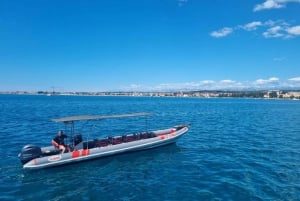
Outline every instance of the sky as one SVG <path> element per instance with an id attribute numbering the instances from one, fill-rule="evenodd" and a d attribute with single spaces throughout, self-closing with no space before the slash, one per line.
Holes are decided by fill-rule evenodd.
<path id="1" fill-rule="evenodd" d="M 80 91 L 158 91 L 181 90 L 208 90 L 231 89 L 239 90 L 260 89 L 300 89 L 300 0 L 110 0 L 1 0 L 0 5 L 0 91 L 59 91 L 63 92 Z"/>

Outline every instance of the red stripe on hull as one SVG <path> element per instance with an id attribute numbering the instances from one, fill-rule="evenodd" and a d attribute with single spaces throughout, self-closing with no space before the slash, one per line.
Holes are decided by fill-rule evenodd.
<path id="1" fill-rule="evenodd" d="M 76 158 L 80 156 L 80 151 L 73 151 L 72 154 L 72 158 Z"/>
<path id="2" fill-rule="evenodd" d="M 87 150 L 82 150 L 81 156 L 86 156 L 90 154 L 90 149 L 85 149 Z"/>

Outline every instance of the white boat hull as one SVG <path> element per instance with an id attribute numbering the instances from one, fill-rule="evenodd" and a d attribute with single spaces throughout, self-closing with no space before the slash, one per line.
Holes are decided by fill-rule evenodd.
<path id="1" fill-rule="evenodd" d="M 170 144 L 174 142 L 188 131 L 188 126 L 178 126 L 173 128 L 150 132 L 153 134 L 150 138 L 140 139 L 132 141 L 126 142 L 121 142 L 117 144 L 111 144 L 104 146 L 96 146 L 91 148 L 87 147 L 79 149 L 75 149 L 74 151 L 62 154 L 56 154 L 48 156 L 45 156 L 33 159 L 23 165 L 23 169 L 39 169 L 57 166 L 69 164 L 89 160 L 104 157 L 110 156 L 123 153 L 142 150 L 149 149 Z M 54 147 L 46 147 L 41 149 L 44 151 L 54 149 Z M 129 135 L 126 136 L 129 137 Z"/>

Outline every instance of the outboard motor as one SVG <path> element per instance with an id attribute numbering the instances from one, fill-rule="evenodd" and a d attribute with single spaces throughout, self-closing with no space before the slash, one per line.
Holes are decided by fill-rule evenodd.
<path id="1" fill-rule="evenodd" d="M 30 145 L 25 145 L 22 149 L 21 153 L 18 155 L 23 165 L 24 164 L 28 162 L 33 159 L 40 157 L 42 154 L 41 148 L 35 145 L 29 144 Z"/>

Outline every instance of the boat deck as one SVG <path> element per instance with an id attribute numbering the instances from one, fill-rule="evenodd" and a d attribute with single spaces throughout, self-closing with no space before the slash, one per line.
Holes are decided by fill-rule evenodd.
<path id="1" fill-rule="evenodd" d="M 139 133 L 126 135 L 110 137 L 110 136 L 106 138 L 102 139 L 97 139 L 91 140 L 87 142 L 83 142 L 82 144 L 82 148 L 85 149 L 89 149 L 99 147 L 105 147 L 111 145 L 115 145 L 139 140 L 153 138 L 158 136 L 155 133 L 151 132 L 145 132 L 143 133 Z M 77 146 L 76 144 L 75 149 L 78 149 L 78 145 Z"/>

